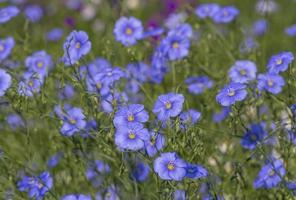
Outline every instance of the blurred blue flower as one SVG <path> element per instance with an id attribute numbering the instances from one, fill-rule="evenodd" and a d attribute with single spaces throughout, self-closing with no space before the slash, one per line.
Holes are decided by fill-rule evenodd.
<path id="1" fill-rule="evenodd" d="M 44 81 L 42 76 L 41 78 L 38 74 L 31 72 L 30 73 L 29 71 L 24 73 L 22 78 L 20 82 L 19 81 L 18 89 L 18 93 L 21 95 L 31 97 L 40 92 L 41 87 Z"/>
<path id="2" fill-rule="evenodd" d="M 186 200 L 186 194 L 184 190 L 176 190 L 173 194 L 173 200 Z"/>
<path id="3" fill-rule="evenodd" d="M 106 190 L 102 192 L 98 192 L 96 195 L 95 200 L 120 200 L 120 199 L 117 193 L 118 193 L 118 189 L 113 185 L 112 185 L 110 186 L 106 189 Z"/>
<path id="4" fill-rule="evenodd" d="M 239 48 L 240 52 L 243 53 L 249 53 L 253 50 L 257 49 L 259 46 L 258 42 L 252 37 L 249 36 L 247 37 L 240 43 Z"/>
<path id="5" fill-rule="evenodd" d="M 247 95 L 246 86 L 240 83 L 235 83 L 233 82 L 228 85 L 227 84 L 224 88 L 220 90 L 216 97 L 216 101 L 223 106 L 229 106 L 234 104 L 235 102 L 244 100 L 245 99 Z"/>
<path id="6" fill-rule="evenodd" d="M 282 91 L 282 87 L 285 85 L 285 81 L 280 75 L 276 74 L 273 74 L 268 73 L 264 74 L 259 74 L 257 78 L 258 82 L 257 88 L 261 91 L 265 90 L 273 94 L 277 94 L 281 92 Z"/>
<path id="7" fill-rule="evenodd" d="M 9 114 L 6 118 L 6 120 L 11 129 L 15 130 L 20 127 L 24 127 L 25 125 L 23 120 L 20 116 L 20 115 L 13 113 L 11 114 Z"/>
<path id="8" fill-rule="evenodd" d="M 168 16 L 168 17 L 165 21 L 165 26 L 170 29 L 174 29 L 175 28 L 179 25 L 185 22 L 186 18 L 187 18 L 187 14 L 183 12 L 179 12 L 181 13 L 173 13 Z"/>
<path id="9" fill-rule="evenodd" d="M 130 18 L 125 17 L 121 17 L 116 21 L 113 33 L 114 33 L 116 40 L 120 42 L 125 46 L 131 46 L 137 43 L 138 40 L 142 39 L 143 35 L 143 27 L 141 21 L 133 17 L 128 17 Z"/>
<path id="10" fill-rule="evenodd" d="M 215 13 L 213 17 L 213 21 L 216 23 L 229 23 L 233 21 L 237 16 L 238 14 L 239 16 L 239 11 L 236 7 L 232 6 L 226 6 L 221 8 L 216 12 Z"/>
<path id="11" fill-rule="evenodd" d="M 158 174 L 161 179 L 166 180 L 171 180 L 180 181 L 185 177 L 186 173 L 186 171 L 187 163 L 183 160 L 174 152 L 169 152 L 165 153 L 162 153 L 159 157 L 154 160 L 154 171 Z"/>
<path id="12" fill-rule="evenodd" d="M 92 46 L 88 36 L 86 32 L 82 31 L 78 31 L 74 30 L 68 35 L 64 44 L 63 45 L 64 55 L 62 59 L 64 62 L 66 66 L 72 65 L 76 63 L 91 50 L 91 46 Z"/>
<path id="13" fill-rule="evenodd" d="M 144 146 L 144 142 L 145 140 L 149 140 L 150 136 L 148 130 L 144 128 L 142 124 L 136 123 L 132 123 L 134 124 L 128 124 L 125 126 L 121 126 L 116 129 L 115 138 L 115 144 L 122 150 L 129 150 L 136 151 L 142 149 Z"/>
<path id="14" fill-rule="evenodd" d="M 220 6 L 218 4 L 214 3 L 208 3 L 204 4 L 200 4 L 195 10 L 195 13 L 198 17 L 202 19 L 207 18 L 211 18 L 215 15 L 218 10 L 219 12 Z"/>
<path id="15" fill-rule="evenodd" d="M 149 177 L 150 169 L 149 165 L 148 164 L 141 161 L 136 161 L 134 169 L 132 171 L 132 176 L 135 180 L 139 182 L 143 182 Z"/>
<path id="16" fill-rule="evenodd" d="M 12 18 L 18 15 L 20 11 L 19 10 L 16 6 L 6 6 L 8 7 L 1 8 L 0 11 L 0 24 L 10 21 Z"/>
<path id="17" fill-rule="evenodd" d="M 263 122 L 259 123 L 255 123 L 250 125 L 244 135 L 241 140 L 241 144 L 244 148 L 252 150 L 256 148 L 257 144 L 261 143 L 264 144 L 274 144 L 276 140 L 275 139 L 274 137 L 268 135 L 268 133 L 266 130 L 266 124 Z"/>
<path id="18" fill-rule="evenodd" d="M 47 160 L 47 164 L 48 168 L 52 168 L 58 165 L 58 164 L 63 156 L 63 153 L 62 152 L 58 152 L 52 156 Z"/>
<path id="19" fill-rule="evenodd" d="M 50 174 L 51 173 L 44 171 L 46 172 L 43 172 L 38 176 L 31 177 L 25 176 L 21 180 L 17 182 L 17 186 L 19 191 L 26 192 L 28 193 L 29 198 L 34 198 L 37 200 L 41 200 L 50 189 L 52 188 L 53 184 L 53 180 Z"/>
<path id="20" fill-rule="evenodd" d="M 292 52 L 281 52 L 281 53 L 274 55 L 270 58 L 268 63 L 267 66 L 269 72 L 272 73 L 277 73 L 285 71 L 288 69 L 289 64 L 291 64 L 294 59 Z"/>
<path id="21" fill-rule="evenodd" d="M 154 105 L 153 109 L 153 113 L 156 115 L 157 115 L 158 120 L 163 121 L 161 122 L 167 121 L 170 117 L 174 117 L 178 116 L 181 112 L 183 107 L 184 100 L 184 96 L 182 94 L 168 93 L 169 94 L 160 95 Z"/>
<path id="22" fill-rule="evenodd" d="M 247 83 L 251 81 L 256 79 L 256 76 L 257 68 L 255 63 L 251 61 L 247 60 L 239 60 L 235 62 L 235 63 L 231 68 L 228 73 L 228 75 L 230 78 L 232 82 L 243 83 Z"/>
<path id="23" fill-rule="evenodd" d="M 0 61 L 1 61 L 5 59 L 10 55 L 12 50 L 14 47 L 15 43 L 13 38 L 12 37 L 8 37 L 4 39 L 0 39 Z"/>
<path id="24" fill-rule="evenodd" d="M 131 105 L 119 107 L 118 111 L 115 114 L 115 116 L 113 122 L 115 127 L 117 128 L 121 126 L 125 126 L 131 124 L 136 124 L 148 122 L 149 116 L 143 105 L 139 104 L 131 104 Z"/>
<path id="25" fill-rule="evenodd" d="M 89 165 L 86 171 L 86 178 L 91 182 L 94 187 L 99 187 L 103 181 L 106 174 L 110 173 L 111 169 L 110 166 L 101 160 L 95 160 L 94 162 Z"/>
<path id="26" fill-rule="evenodd" d="M 218 123 L 222 121 L 227 117 L 228 117 L 230 112 L 231 112 L 231 107 L 222 107 L 222 110 L 219 112 L 213 114 L 212 119 L 214 122 Z"/>
<path id="27" fill-rule="evenodd" d="M 253 34 L 258 36 L 262 36 L 266 33 L 268 26 L 268 24 L 266 20 L 264 19 L 260 19 L 256 21 L 253 24 L 252 30 Z"/>
<path id="28" fill-rule="evenodd" d="M 131 63 L 127 65 L 126 70 L 127 68 L 127 73 L 129 77 L 138 81 L 138 82 L 143 83 L 147 81 L 149 77 L 148 75 L 149 70 L 149 66 L 143 62 L 139 62 L 135 63 Z"/>
<path id="29" fill-rule="evenodd" d="M 62 89 L 60 92 L 60 98 L 63 99 L 70 99 L 75 95 L 75 91 L 73 86 L 70 84 L 66 84 Z"/>
<path id="30" fill-rule="evenodd" d="M 4 96 L 4 95 L 7 90 L 8 89 L 9 89 L 12 83 L 12 79 L 11 77 L 5 70 L 1 69 L 0 70 L 0 97 L 3 96 Z"/>
<path id="31" fill-rule="evenodd" d="M 253 183 L 255 189 L 262 188 L 269 189 L 275 187 L 282 181 L 282 177 L 284 177 L 286 173 L 286 171 L 283 162 L 279 159 L 272 158 L 271 160 L 267 161 L 267 163 L 262 167 Z"/>
<path id="32" fill-rule="evenodd" d="M 104 112 L 109 113 L 113 112 L 113 109 L 114 105 L 120 106 L 124 104 L 128 101 L 128 98 L 126 94 L 124 93 L 114 92 L 114 94 L 109 94 L 105 96 L 102 97 L 101 104 L 102 108 Z"/>
<path id="33" fill-rule="evenodd" d="M 145 145 L 145 149 L 149 157 L 153 157 L 155 155 L 164 147 L 165 143 L 165 138 L 162 134 L 158 133 L 152 131 L 151 133 L 150 131 L 150 140 L 146 140 L 144 141 Z"/>
<path id="34" fill-rule="evenodd" d="M 288 189 L 292 191 L 293 195 L 296 195 L 296 181 L 292 181 L 294 182 L 287 182 L 286 185 Z"/>
<path id="35" fill-rule="evenodd" d="M 86 124 L 85 117 L 81 108 L 73 107 L 70 108 L 66 110 L 65 118 L 63 119 L 63 123 L 61 128 L 60 131 L 62 135 L 67 136 L 71 136 L 75 133 L 80 131 L 85 128 Z"/>
<path id="36" fill-rule="evenodd" d="M 196 164 L 189 164 L 188 162 L 186 169 L 186 177 L 192 179 L 197 179 L 208 176 L 208 173 L 207 168 L 206 170 L 203 166 Z"/>
<path id="37" fill-rule="evenodd" d="M 291 37 L 295 37 L 296 35 L 296 24 L 295 24 L 293 25 L 292 25 L 286 28 L 285 31 L 286 34 Z"/>
<path id="38" fill-rule="evenodd" d="M 53 65 L 51 56 L 48 54 L 43 50 L 33 53 L 31 56 L 26 57 L 25 64 L 29 71 L 34 72 L 32 73 L 37 73 L 41 76 L 39 77 L 46 77 L 49 70 L 52 66 Z"/>
<path id="39" fill-rule="evenodd" d="M 32 22 L 36 22 L 40 21 L 40 20 L 43 16 L 43 8 L 42 10 L 41 6 L 37 5 L 28 5 L 27 7 L 26 5 L 24 12 L 25 16 L 28 20 Z"/>
<path id="40" fill-rule="evenodd" d="M 56 41 L 60 40 L 60 39 L 63 35 L 63 31 L 64 33 L 63 29 L 59 28 L 54 28 L 52 29 L 46 33 L 46 36 L 47 40 L 56 42 Z"/>
<path id="41" fill-rule="evenodd" d="M 203 93 L 206 89 L 208 89 L 212 88 L 213 84 L 213 81 L 206 76 L 191 76 L 186 79 L 185 82 L 187 85 L 188 91 L 193 94 L 199 94 Z"/>
<path id="42" fill-rule="evenodd" d="M 180 117 L 180 125 L 181 129 L 185 129 L 191 126 L 192 126 L 198 122 L 201 116 L 201 113 L 198 111 L 194 109 L 190 109 L 187 111 L 185 111 L 181 113 L 179 119 Z"/>
<path id="43" fill-rule="evenodd" d="M 293 117 L 296 117 L 296 104 L 294 104 L 290 106 L 290 109 L 292 113 Z"/>
<path id="44" fill-rule="evenodd" d="M 68 194 L 70 195 L 66 195 L 61 198 L 61 200 L 92 200 L 91 195 L 77 194 Z"/>

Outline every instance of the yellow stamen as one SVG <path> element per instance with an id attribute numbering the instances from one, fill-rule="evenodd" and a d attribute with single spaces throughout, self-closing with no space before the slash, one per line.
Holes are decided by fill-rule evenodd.
<path id="1" fill-rule="evenodd" d="M 274 83 L 272 80 L 268 80 L 268 86 L 272 87 Z"/>
<path id="2" fill-rule="evenodd" d="M 130 135 L 128 137 L 131 139 L 133 139 L 137 136 L 132 132 L 128 134 Z"/>
<path id="3" fill-rule="evenodd" d="M 31 79 L 28 83 L 28 84 L 31 88 L 34 84 L 32 80 Z"/>
<path id="4" fill-rule="evenodd" d="M 134 117 L 131 113 L 131 115 L 128 115 L 128 121 L 130 122 L 134 121 Z"/>
<path id="5" fill-rule="evenodd" d="M 231 97 L 235 95 L 235 91 L 234 90 L 230 90 L 228 93 L 228 97 L 229 96 Z"/>
<path id="6" fill-rule="evenodd" d="M 271 176 L 275 175 L 275 171 L 274 170 L 270 170 L 272 171 L 269 171 L 268 175 L 269 173 L 269 176 Z"/>
<path id="7" fill-rule="evenodd" d="M 170 170 L 174 170 L 175 167 L 173 163 L 169 163 L 167 166 L 168 169 Z"/>
<path id="8" fill-rule="evenodd" d="M 126 28 L 126 31 L 125 31 L 127 35 L 131 35 L 133 32 L 134 31 L 130 28 Z"/>
<path id="9" fill-rule="evenodd" d="M 41 61 L 37 63 L 37 67 L 40 68 L 44 67 L 43 66 L 43 62 Z"/>
<path id="10" fill-rule="evenodd" d="M 79 42 L 78 41 L 75 45 L 75 48 L 79 49 L 81 47 L 81 43 Z"/>
<path id="11" fill-rule="evenodd" d="M 179 48 L 179 43 L 178 42 L 174 42 L 173 45 L 174 50 L 175 49 Z"/>
<path id="12" fill-rule="evenodd" d="M 76 124 L 76 120 L 74 119 L 72 119 L 68 121 L 72 124 Z"/>
<path id="13" fill-rule="evenodd" d="M 242 69 L 241 68 L 240 73 L 242 76 L 246 75 L 246 70 Z"/>
<path id="14" fill-rule="evenodd" d="M 278 59 L 276 62 L 277 65 L 281 65 L 282 63 L 282 59 Z"/>
<path id="15" fill-rule="evenodd" d="M 165 105 L 166 109 L 170 109 L 172 106 L 173 105 L 169 102 L 166 102 Z"/>

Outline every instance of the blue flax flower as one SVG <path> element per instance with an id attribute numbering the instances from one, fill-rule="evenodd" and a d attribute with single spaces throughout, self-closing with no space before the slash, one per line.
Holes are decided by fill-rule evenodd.
<path id="1" fill-rule="evenodd" d="M 187 198 L 186 199 L 186 194 L 184 190 L 176 190 L 173 194 L 173 200 L 186 200 Z"/>
<path id="2" fill-rule="evenodd" d="M 86 171 L 86 178 L 91 182 L 94 187 L 99 187 L 103 181 L 106 174 L 110 173 L 111 170 L 109 165 L 101 160 L 95 160 L 94 162 L 89 165 Z"/>
<path id="3" fill-rule="evenodd" d="M 161 179 L 166 180 L 172 180 L 181 181 L 186 175 L 186 173 L 187 163 L 183 160 L 174 152 L 168 152 L 166 153 L 162 153 L 159 157 L 154 160 L 154 171 L 159 175 Z"/>
<path id="4" fill-rule="evenodd" d="M 268 69 L 270 73 L 277 73 L 282 72 L 287 70 L 289 65 L 294 59 L 294 57 L 292 53 L 290 52 L 281 52 L 281 53 L 274 55 L 270 58 L 268 63 L 267 66 Z"/>
<path id="5" fill-rule="evenodd" d="M 81 108 L 74 107 L 70 107 L 70 108 L 66 110 L 66 114 L 64 116 L 63 122 L 62 126 L 60 130 L 63 135 L 67 136 L 71 136 L 75 133 L 80 131 L 85 128 L 86 124 L 85 117 Z"/>
<path id="6" fill-rule="evenodd" d="M 36 22 L 40 21 L 40 20 L 43 16 L 43 12 L 42 8 L 38 5 L 30 5 L 26 6 L 24 11 L 25 15 L 25 16 L 28 20 L 32 22 Z"/>
<path id="7" fill-rule="evenodd" d="M 180 127 L 183 129 L 185 129 L 191 126 L 192 126 L 197 123 L 201 116 L 201 113 L 198 111 L 194 109 L 188 109 L 190 110 L 181 113 L 180 116 Z"/>
<path id="8" fill-rule="evenodd" d="M 12 18 L 18 15 L 20 11 L 19 10 L 16 6 L 6 6 L 8 7 L 1 8 L 0 11 L 0 24 L 10 21 Z"/>
<path id="9" fill-rule="evenodd" d="M 120 200 L 120 199 L 118 195 L 118 187 L 117 189 L 114 185 L 110 185 L 112 186 L 109 186 L 106 190 L 102 192 L 98 192 L 96 195 L 95 200 Z"/>
<path id="10" fill-rule="evenodd" d="M 212 115 L 212 120 L 216 123 L 218 123 L 222 121 L 229 116 L 229 115 L 231 111 L 231 107 L 222 107 L 221 111 L 217 112 Z"/>
<path id="11" fill-rule="evenodd" d="M 37 73 L 42 77 L 46 76 L 48 72 L 48 71 L 52 65 L 52 61 L 51 56 L 44 51 L 42 50 L 43 51 L 38 51 L 34 53 L 26 58 L 25 63 L 26 67 L 28 67 L 29 71 Z"/>
<path id="12" fill-rule="evenodd" d="M 6 118 L 6 120 L 11 129 L 16 130 L 16 129 L 21 127 L 25 127 L 25 124 L 21 116 L 17 114 L 13 113 L 11 114 L 9 114 Z"/>
<path id="13" fill-rule="evenodd" d="M 40 92 L 41 87 L 44 81 L 42 76 L 41 78 L 38 74 L 31 72 L 29 72 L 29 71 L 24 73 L 22 79 L 19 83 L 18 88 L 18 93 L 21 95 L 31 97 Z"/>
<path id="14" fill-rule="evenodd" d="M 208 173 L 207 168 L 206 170 L 203 166 L 196 164 L 189 164 L 188 162 L 186 169 L 186 177 L 189 178 L 193 179 L 197 179 L 208 176 Z"/>
<path id="15" fill-rule="evenodd" d="M 252 30 L 253 34 L 258 35 L 256 36 L 261 36 L 265 34 L 267 30 L 268 25 L 266 20 L 264 19 L 260 19 L 258 20 L 253 23 L 253 27 Z"/>
<path id="16" fill-rule="evenodd" d="M 11 85 L 12 81 L 11 77 L 5 70 L 1 69 L 0 70 L 0 97 L 4 95 L 7 90 Z"/>
<path id="17" fill-rule="evenodd" d="M 77 194 L 68 194 L 70 195 L 66 195 L 61 198 L 61 200 L 92 200 L 91 195 Z"/>
<path id="18" fill-rule="evenodd" d="M 231 84 L 227 85 L 222 89 L 220 91 L 217 95 L 216 97 L 216 101 L 223 106 L 229 106 L 234 104 L 235 102 L 244 100 L 245 99 L 247 95 L 246 86 L 240 83 L 229 83 Z"/>
<path id="19" fill-rule="evenodd" d="M 213 87 L 213 81 L 206 76 L 193 76 L 186 79 L 185 82 L 187 85 L 188 91 L 193 94 L 199 94 L 203 93 L 206 89 L 209 89 Z"/>
<path id="20" fill-rule="evenodd" d="M 139 182 L 143 182 L 149 177 L 150 169 L 149 165 L 148 164 L 141 161 L 137 161 L 135 165 L 135 167 L 132 171 L 132 176 L 135 180 Z"/>
<path id="21" fill-rule="evenodd" d="M 155 155 L 164 147 L 165 143 L 165 138 L 162 134 L 154 132 L 150 132 L 150 139 L 144 141 L 145 145 L 145 149 L 149 157 L 153 157 Z"/>
<path id="22" fill-rule="evenodd" d="M 215 13 L 215 15 L 213 17 L 213 21 L 216 23 L 228 23 L 232 22 L 236 18 L 239 13 L 239 11 L 236 7 L 232 6 L 226 6 L 221 8 Z"/>
<path id="23" fill-rule="evenodd" d="M 292 181 L 294 182 L 291 181 L 289 182 L 287 182 L 286 185 L 289 190 L 291 190 L 291 191 L 295 197 L 296 193 L 296 181 Z"/>
<path id="24" fill-rule="evenodd" d="M 122 150 L 131 150 L 136 151 L 142 149 L 144 146 L 144 141 L 149 140 L 150 136 L 148 131 L 143 125 L 138 123 L 139 124 L 128 124 L 125 126 L 121 126 L 116 129 L 115 138 L 115 144 Z"/>
<path id="25" fill-rule="evenodd" d="M 153 109 L 153 113 L 156 115 L 157 115 L 158 120 L 162 121 L 162 122 L 166 121 L 171 117 L 175 117 L 179 115 L 182 110 L 184 101 L 184 97 L 182 94 L 168 93 L 169 94 L 160 95 L 154 105 Z"/>
<path id="26" fill-rule="evenodd" d="M 148 121 L 149 117 L 149 116 L 143 105 L 139 104 L 130 104 L 132 105 L 124 106 L 120 107 L 118 111 L 115 114 L 115 116 L 113 122 L 115 127 L 125 126 L 129 124 L 131 124 L 144 123 Z"/>
<path id="27" fill-rule="evenodd" d="M 296 24 L 295 24 L 293 25 L 292 25 L 286 28 L 285 31 L 286 34 L 291 37 L 295 37 L 296 35 Z"/>
<path id="28" fill-rule="evenodd" d="M 218 10 L 219 12 L 220 6 L 218 4 L 214 3 L 205 3 L 207 4 L 202 4 L 198 6 L 195 10 L 195 14 L 200 18 L 202 19 L 207 18 L 212 18 L 215 14 Z"/>
<path id="29" fill-rule="evenodd" d="M 281 76 L 277 74 L 272 74 L 269 73 L 265 74 L 259 74 L 257 80 L 258 78 L 258 84 L 257 86 L 260 91 L 265 90 L 273 94 L 277 94 L 281 92 L 282 91 L 282 87 L 285 85 L 285 81 Z"/>
<path id="30" fill-rule="evenodd" d="M 79 31 L 73 30 L 66 39 L 65 43 L 63 45 L 64 55 L 62 60 L 63 60 L 66 66 L 72 65 L 78 62 L 79 58 L 80 59 L 88 53 L 91 49 L 91 43 L 89 40 L 87 33 L 83 31 Z"/>
<path id="31" fill-rule="evenodd" d="M 257 69 L 255 63 L 251 61 L 247 60 L 238 60 L 240 61 L 236 61 L 229 71 L 228 74 L 230 78 L 233 82 L 243 83 L 247 83 L 251 81 L 256 79 L 256 75 Z"/>
<path id="32" fill-rule="evenodd" d="M 53 184 L 53 180 L 49 172 L 43 172 L 38 176 L 31 177 L 25 176 L 24 175 L 23 179 L 17 182 L 17 186 L 20 191 L 29 193 L 28 194 L 29 198 L 34 198 L 37 200 L 41 200 L 50 189 L 52 188 Z"/>
<path id="33" fill-rule="evenodd" d="M 135 44 L 138 40 L 142 39 L 143 35 L 143 27 L 141 21 L 133 17 L 128 17 L 130 18 L 124 17 L 122 17 L 116 21 L 113 33 L 114 33 L 116 40 L 120 42 L 125 46 L 131 46 Z"/>
<path id="34" fill-rule="evenodd" d="M 172 35 L 168 35 L 162 42 L 161 45 L 163 45 L 164 51 L 166 54 L 169 60 L 173 61 L 175 60 L 179 60 L 185 57 L 189 54 L 190 41 L 188 37 L 184 37 L 184 35 L 176 34 L 170 34 Z"/>
<path id="35" fill-rule="evenodd" d="M 52 29 L 46 33 L 46 36 L 47 40 L 55 42 L 59 40 L 60 40 L 60 39 L 63 35 L 63 29 L 59 28 L 54 28 Z"/>
<path id="36" fill-rule="evenodd" d="M 286 174 L 286 170 L 285 170 L 283 162 L 279 159 L 272 158 L 272 160 L 267 162 L 261 169 L 258 174 L 253 184 L 255 189 L 262 188 L 269 189 L 275 187 L 282 181 L 282 177 Z"/>
<path id="37" fill-rule="evenodd" d="M 257 123 L 259 124 L 251 124 L 250 126 L 244 135 L 241 140 L 241 144 L 244 148 L 252 150 L 255 149 L 258 143 L 263 142 L 264 139 L 268 136 L 268 132 L 266 131 L 264 125 L 261 123 Z"/>
<path id="38" fill-rule="evenodd" d="M 14 39 L 12 37 L 8 37 L 4 39 L 0 39 L 0 61 L 4 60 L 5 59 L 10 55 L 13 48 L 15 44 Z"/>

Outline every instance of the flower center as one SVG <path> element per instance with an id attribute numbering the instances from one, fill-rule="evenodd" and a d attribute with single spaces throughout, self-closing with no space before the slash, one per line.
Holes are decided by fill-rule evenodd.
<path id="1" fill-rule="evenodd" d="M 253 134 L 250 136 L 252 141 L 256 141 L 257 139 L 256 135 Z"/>
<path id="2" fill-rule="evenodd" d="M 134 116 L 135 115 L 131 114 L 129 115 L 128 116 L 128 121 L 130 122 L 134 121 Z"/>
<path id="3" fill-rule="evenodd" d="M 241 68 L 240 73 L 242 76 L 246 75 L 246 70 L 242 69 Z"/>
<path id="4" fill-rule="evenodd" d="M 100 82 L 99 81 L 96 85 L 97 89 L 100 89 L 102 86 Z"/>
<path id="5" fill-rule="evenodd" d="M 127 35 L 131 35 L 133 32 L 134 31 L 130 28 L 126 28 L 125 32 Z"/>
<path id="6" fill-rule="evenodd" d="M 135 139 L 136 136 L 135 133 L 134 134 L 133 132 L 129 133 L 129 137 L 128 135 L 129 139 Z"/>
<path id="7" fill-rule="evenodd" d="M 75 123 L 76 125 L 76 120 L 74 119 L 70 119 L 69 122 L 74 125 Z"/>
<path id="8" fill-rule="evenodd" d="M 228 11 L 223 11 L 223 16 L 226 17 L 230 14 L 229 13 Z"/>
<path id="9" fill-rule="evenodd" d="M 271 176 L 275 175 L 275 170 L 270 170 L 272 171 L 269 171 L 268 175 Z"/>
<path id="10" fill-rule="evenodd" d="M 108 72 L 107 74 L 108 76 L 112 76 L 112 72 Z"/>
<path id="11" fill-rule="evenodd" d="M 155 145 L 156 141 L 153 137 L 150 141 L 150 145 L 153 146 Z"/>
<path id="12" fill-rule="evenodd" d="M 178 49 L 179 47 L 179 43 L 178 42 L 174 42 L 172 46 L 173 46 L 174 49 Z"/>
<path id="13" fill-rule="evenodd" d="M 268 84 L 269 87 L 272 87 L 274 83 L 272 80 L 268 80 L 267 84 Z"/>
<path id="14" fill-rule="evenodd" d="M 165 107 L 166 109 L 170 109 L 172 106 L 173 105 L 169 102 L 165 102 Z"/>
<path id="15" fill-rule="evenodd" d="M 0 44 L 0 52 L 3 52 L 4 50 L 4 45 L 2 44 Z"/>
<path id="16" fill-rule="evenodd" d="M 170 170 L 174 170 L 175 169 L 175 165 L 174 164 L 170 162 L 167 166 L 168 169 Z"/>
<path id="17" fill-rule="evenodd" d="M 77 49 L 81 48 L 81 43 L 79 42 L 78 41 L 75 45 L 76 50 Z"/>
<path id="18" fill-rule="evenodd" d="M 38 69 L 39 68 L 42 68 L 43 66 L 43 62 L 41 61 L 40 60 L 37 64 Z"/>
<path id="19" fill-rule="evenodd" d="M 230 96 L 231 97 L 235 95 L 235 90 L 231 89 L 228 91 L 228 96 Z"/>
<path id="20" fill-rule="evenodd" d="M 31 88 L 34 84 L 32 80 L 31 79 L 28 83 L 28 84 Z"/>
<path id="21" fill-rule="evenodd" d="M 282 63 L 282 59 L 277 59 L 276 63 L 277 65 L 281 65 Z"/>

